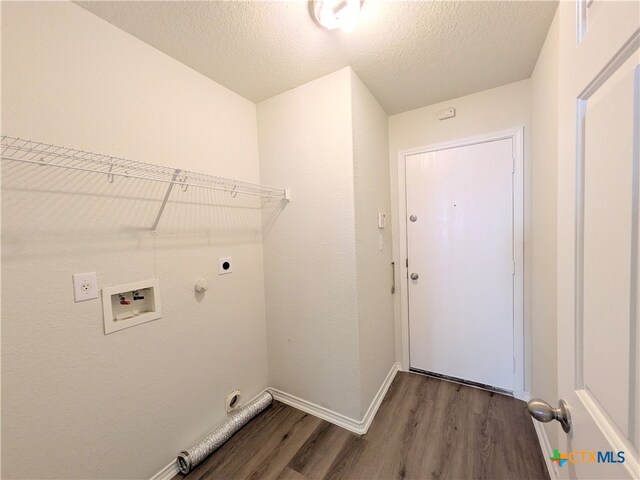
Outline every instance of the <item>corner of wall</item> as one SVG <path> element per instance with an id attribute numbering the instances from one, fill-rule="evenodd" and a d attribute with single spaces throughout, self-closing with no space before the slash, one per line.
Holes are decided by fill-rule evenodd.
<path id="1" fill-rule="evenodd" d="M 320 412 L 332 412 L 357 420 L 365 415 L 395 360 L 393 310 L 391 301 L 390 228 L 378 229 L 377 211 L 391 215 L 387 156 L 388 148 L 388 121 L 386 113 L 350 66 L 257 104 L 261 180 L 268 184 L 283 184 L 292 188 L 294 199 L 285 207 L 263 215 L 268 342 L 269 346 L 270 385 L 285 397 Z"/>
<path id="2" fill-rule="evenodd" d="M 289 395 L 352 418 L 358 418 L 360 410 L 359 350 L 353 164 L 351 69 L 345 68 L 258 103 L 258 127 L 261 180 L 267 184 L 282 184 L 291 188 L 293 199 L 288 205 L 265 209 L 263 213 L 263 234 L 270 385 Z"/>
<path id="3" fill-rule="evenodd" d="M 379 388 L 395 361 L 395 339 L 393 301 L 391 291 L 392 278 L 391 259 L 391 210 L 388 161 L 388 116 L 377 100 L 355 72 L 351 71 L 352 116 L 353 128 L 353 153 L 356 251 L 358 318 L 360 349 L 361 414 L 365 416 Z M 378 212 L 384 213 L 387 218 L 385 228 L 378 228 Z"/>

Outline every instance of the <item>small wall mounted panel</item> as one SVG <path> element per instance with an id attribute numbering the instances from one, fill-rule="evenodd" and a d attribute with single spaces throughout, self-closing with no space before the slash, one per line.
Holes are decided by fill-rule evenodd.
<path id="1" fill-rule="evenodd" d="M 105 335 L 113 332 L 161 318 L 162 314 L 161 310 L 159 286 L 158 278 L 128 284 L 102 288 L 102 295 Z"/>

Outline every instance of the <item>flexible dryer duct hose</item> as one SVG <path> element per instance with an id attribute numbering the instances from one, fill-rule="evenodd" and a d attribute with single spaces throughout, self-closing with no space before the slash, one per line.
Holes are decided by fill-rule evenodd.
<path id="1" fill-rule="evenodd" d="M 180 453 L 177 458 L 177 463 L 180 470 L 183 474 L 189 473 L 193 467 L 197 465 L 209 455 L 225 443 L 228 439 L 245 425 L 253 418 L 273 403 L 273 395 L 269 392 L 265 391 L 259 395 L 249 403 L 230 414 L 228 419 L 209 433 L 195 445 L 189 449 Z"/>

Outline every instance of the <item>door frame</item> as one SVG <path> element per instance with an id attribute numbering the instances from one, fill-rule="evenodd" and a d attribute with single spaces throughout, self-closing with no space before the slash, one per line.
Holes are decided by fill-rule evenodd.
<path id="1" fill-rule="evenodd" d="M 406 156 L 507 139 L 513 139 L 514 178 L 513 203 L 514 214 L 513 237 L 515 267 L 514 290 L 514 341 L 513 346 L 515 369 L 514 373 L 513 394 L 516 398 L 527 400 L 526 382 L 529 376 L 528 367 L 525 362 L 525 343 L 524 286 L 524 125 L 515 128 L 404 150 L 398 152 L 397 172 L 398 176 L 398 205 L 399 247 L 400 257 L 397 262 L 399 266 L 399 296 L 401 308 L 401 357 L 403 369 L 410 370 L 409 334 L 409 313 L 407 250 L 406 171 Z"/>

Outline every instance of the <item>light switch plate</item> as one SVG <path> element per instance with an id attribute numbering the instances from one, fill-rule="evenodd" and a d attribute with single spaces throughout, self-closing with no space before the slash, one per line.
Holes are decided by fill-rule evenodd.
<path id="1" fill-rule="evenodd" d="M 92 299 L 98 298 L 99 292 L 97 286 L 97 276 L 95 272 L 89 272 L 91 273 L 75 274 L 73 275 L 74 297 L 75 302 L 79 302 Z"/>

